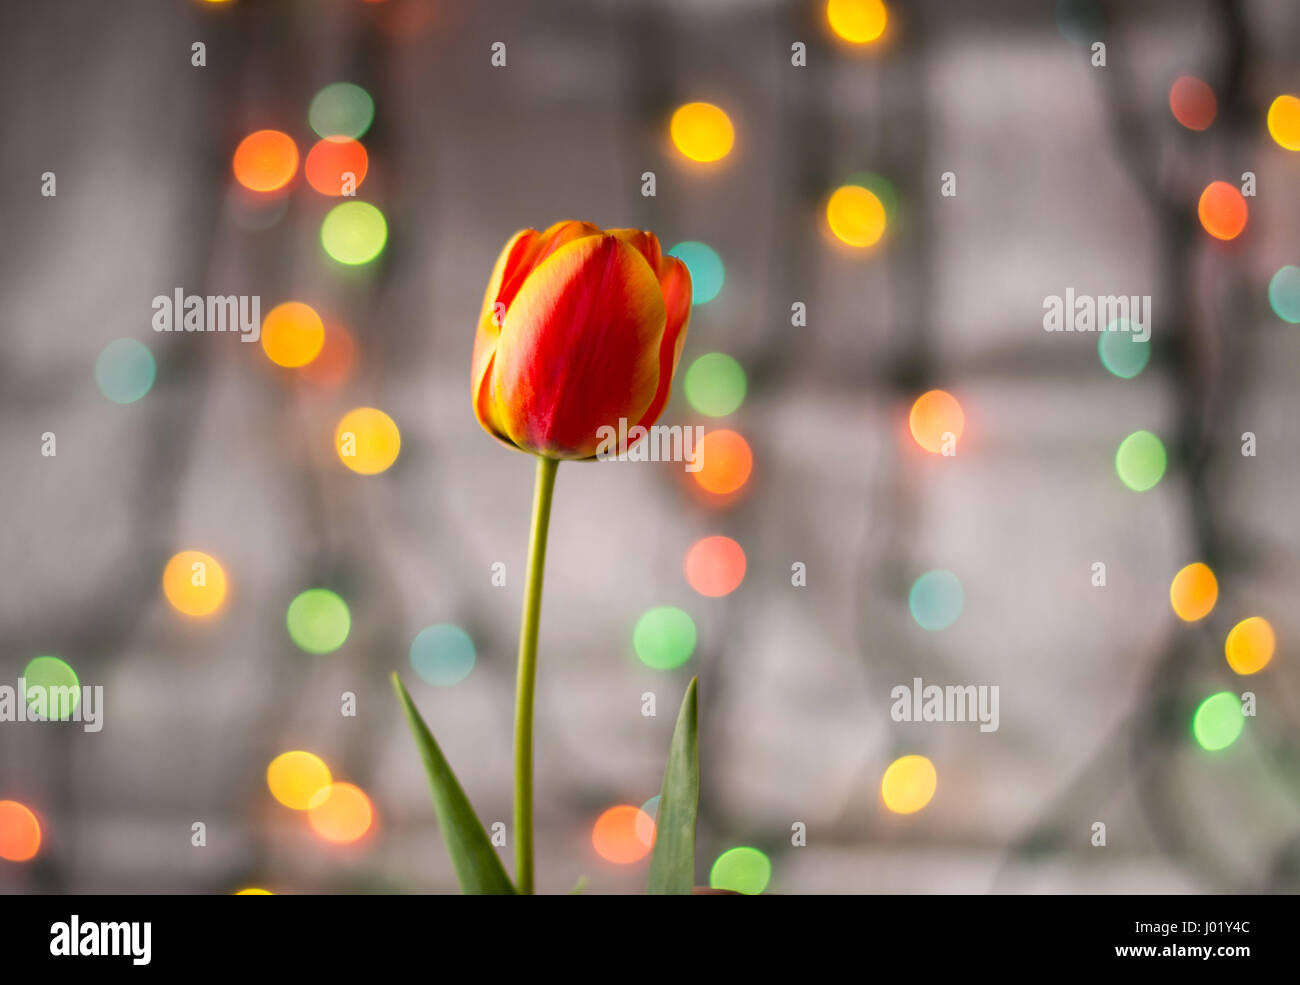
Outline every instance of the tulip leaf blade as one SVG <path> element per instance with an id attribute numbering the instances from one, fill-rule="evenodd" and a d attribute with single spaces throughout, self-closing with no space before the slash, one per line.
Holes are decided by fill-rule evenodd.
<path id="1" fill-rule="evenodd" d="M 683 700 L 673 733 L 658 807 L 655 844 L 649 872 L 647 892 L 653 895 L 691 895 L 694 885 L 695 839 L 699 792 L 698 729 L 698 678 L 692 678 Z"/>
<path id="2" fill-rule="evenodd" d="M 430 731 L 397 674 L 392 673 L 393 684 L 423 761 L 439 826 L 462 892 L 469 895 L 515 894 L 515 889 L 482 824 Z"/>

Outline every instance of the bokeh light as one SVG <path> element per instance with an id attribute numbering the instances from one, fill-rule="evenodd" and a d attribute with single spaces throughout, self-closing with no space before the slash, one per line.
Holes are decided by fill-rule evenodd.
<path id="1" fill-rule="evenodd" d="M 692 305 L 704 304 L 714 299 L 721 291 L 725 278 L 725 268 L 719 254 L 707 244 L 695 241 L 684 241 L 671 248 L 668 253 L 682 261 L 689 271 L 692 284 Z"/>
<path id="2" fill-rule="evenodd" d="M 1107 326 L 1107 330 L 1100 333 L 1098 353 L 1102 365 L 1112 374 L 1123 379 L 1130 379 L 1140 374 L 1149 362 L 1151 350 L 1149 339 L 1141 339 L 1136 336 L 1132 324 L 1126 319 L 1119 319 Z"/>
<path id="3" fill-rule="evenodd" d="M 617 805 L 602 812 L 593 825 L 592 844 L 598 855 L 608 861 L 617 864 L 630 864 L 640 861 L 649 853 L 654 844 L 655 828 L 654 820 L 638 807 L 630 805 Z"/>
<path id="4" fill-rule="evenodd" d="M 764 891 L 771 879 L 772 867 L 768 856 L 754 847 L 743 846 L 725 850 L 715 861 L 710 872 L 710 889 L 727 890 L 748 895 L 758 895 Z"/>
<path id="5" fill-rule="evenodd" d="M 964 607 L 964 591 L 959 578 L 949 570 L 935 569 L 926 572 L 916 579 L 909 592 L 908 601 L 909 610 L 917 624 L 924 629 L 931 631 L 941 631 L 951 626 L 960 616 Z"/>
<path id="6" fill-rule="evenodd" d="M 1268 292 L 1270 306 L 1278 317 L 1291 324 L 1300 324 L 1300 267 L 1292 265 L 1284 265 L 1274 274 L 1270 281 Z"/>
<path id="7" fill-rule="evenodd" d="M 855 44 L 865 44 L 878 40 L 884 33 L 888 19 L 887 9 L 882 0 L 828 0 L 826 7 L 827 22 L 838 37 Z"/>
<path id="8" fill-rule="evenodd" d="M 328 212 L 322 223 L 321 232 L 322 247 L 331 258 L 340 263 L 352 266 L 365 264 L 375 259 L 383 251 L 387 238 L 387 224 L 382 212 L 369 202 L 349 201 L 337 205 Z"/>
<path id="9" fill-rule="evenodd" d="M 347 192 L 351 194 L 360 187 L 368 171 L 368 155 L 363 145 L 351 138 L 334 136 L 320 139 L 309 151 L 304 164 L 304 173 L 311 187 L 322 194 L 337 197 Z"/>
<path id="10" fill-rule="evenodd" d="M 343 645 L 349 635 L 351 622 L 348 606 L 340 596 L 331 590 L 322 588 L 312 588 L 300 593 L 291 601 L 286 614 L 286 624 L 289 635 L 295 644 L 305 651 L 315 654 L 329 653 Z"/>
<path id="11" fill-rule="evenodd" d="M 911 408 L 909 416 L 909 428 L 914 439 L 922 449 L 940 455 L 950 440 L 954 451 L 964 431 L 964 413 L 958 400 L 944 390 L 931 390 L 918 397 Z"/>
<path id="12" fill-rule="evenodd" d="M 316 358 L 301 368 L 301 376 L 312 383 L 324 386 L 336 386 L 346 381 L 351 374 L 356 357 L 356 346 L 351 334 L 343 326 L 328 320 L 324 325 L 324 337 L 322 347 Z"/>
<path id="13" fill-rule="evenodd" d="M 27 806 L 12 800 L 0 800 L 0 858 L 13 862 L 25 862 L 35 857 L 40 848 L 42 840 L 41 826 L 36 816 Z"/>
<path id="14" fill-rule="evenodd" d="M 1300 151 L 1300 98 L 1290 94 L 1283 94 L 1275 98 L 1268 111 L 1267 122 L 1269 133 L 1278 145 L 1290 151 Z"/>
<path id="15" fill-rule="evenodd" d="M 918 812 L 929 804 L 935 793 L 937 785 L 937 772 L 932 762 L 924 756 L 912 754 L 901 757 L 890 764 L 883 774 L 880 790 L 883 801 L 887 809 L 896 814 L 910 814 Z"/>
<path id="16" fill-rule="evenodd" d="M 880 202 L 885 212 L 886 228 L 893 223 L 899 207 L 899 194 L 893 183 L 878 173 L 863 170 L 851 174 L 842 184 L 846 186 L 859 186 L 871 192 Z"/>
<path id="17" fill-rule="evenodd" d="M 1208 615 L 1214 608 L 1218 595 L 1217 579 L 1212 570 L 1203 562 L 1195 562 L 1185 566 L 1177 572 L 1171 582 L 1169 593 L 1171 606 L 1178 617 L 1187 622 L 1197 621 Z"/>
<path id="18" fill-rule="evenodd" d="M 307 810 L 316 794 L 331 784 L 332 778 L 329 768 L 321 758 L 309 752 L 294 750 L 277 755 L 268 766 L 266 775 L 268 787 L 274 798 L 286 807 L 296 810 Z"/>
<path id="19" fill-rule="evenodd" d="M 1239 697 L 1228 690 L 1212 695 L 1204 700 L 1197 709 L 1193 718 L 1193 733 L 1197 742 L 1207 751 L 1216 751 L 1226 748 L 1235 742 L 1244 729 L 1244 718 Z"/>
<path id="20" fill-rule="evenodd" d="M 1119 445 L 1115 459 L 1115 467 L 1121 482 L 1131 490 L 1139 492 L 1146 491 L 1158 484 L 1165 472 L 1167 461 L 1164 446 L 1157 436 L 1147 430 L 1139 430 L 1126 437 Z"/>
<path id="21" fill-rule="evenodd" d="M 46 719 L 60 721 L 69 719 L 79 706 L 81 694 L 79 678 L 74 669 L 65 661 L 55 656 L 43 655 L 32 659 L 24 669 L 22 676 L 28 692 L 25 696 L 29 709 L 33 709 Z M 33 687 L 39 689 L 37 701 L 32 702 L 30 691 Z"/>
<path id="22" fill-rule="evenodd" d="M 734 413 L 742 404 L 747 392 L 747 378 L 744 370 L 734 358 L 724 353 L 715 352 L 702 355 L 693 361 L 686 372 L 683 381 L 683 389 L 688 402 L 695 411 L 706 416 L 723 417 Z"/>
<path id="23" fill-rule="evenodd" d="M 836 238 L 850 246 L 858 248 L 870 247 L 879 241 L 884 234 L 887 226 L 887 214 L 884 204 L 874 192 L 860 185 L 853 184 L 840 186 L 831 194 L 826 206 L 826 217 L 829 227 Z"/>
<path id="24" fill-rule="evenodd" d="M 245 137 L 236 148 L 232 163 L 234 174 L 239 183 L 250 190 L 257 192 L 273 192 L 285 187 L 293 178 L 297 170 L 299 155 L 295 142 L 289 135 L 277 130 L 268 129 L 257 131 Z"/>
<path id="25" fill-rule="evenodd" d="M 1270 623 L 1262 617 L 1252 616 L 1237 623 L 1230 631 L 1225 642 L 1225 655 L 1228 663 L 1235 672 L 1242 675 L 1254 674 L 1264 669 L 1271 661 L 1275 651 L 1276 639 L 1274 631 Z"/>
<path id="26" fill-rule="evenodd" d="M 747 482 L 753 467 L 752 451 L 746 440 L 736 432 L 724 428 L 706 432 L 698 448 L 699 470 L 690 473 L 700 488 L 714 495 L 728 495 L 738 490 Z"/>
<path id="27" fill-rule="evenodd" d="M 398 457 L 401 443 L 400 432 L 394 421 L 384 412 L 374 408 L 363 407 L 350 410 L 340 421 L 335 430 L 335 449 L 344 465 L 356 473 L 367 475 L 379 474 L 389 468 Z"/>
<path id="28" fill-rule="evenodd" d="M 357 139 L 364 135 L 370 127 L 374 116 L 374 103 L 368 92 L 361 87 L 349 82 L 336 82 L 321 88 L 313 98 L 309 106 L 308 119 L 310 126 L 320 138 L 341 137 Z"/>
<path id="29" fill-rule="evenodd" d="M 636 623 L 633 633 L 633 648 L 639 660 L 649 667 L 660 670 L 672 670 L 686 663 L 692 655 L 697 641 L 697 631 L 693 619 L 682 609 L 672 606 L 659 606 L 651 609 L 644 613 Z"/>
<path id="30" fill-rule="evenodd" d="M 1169 100 L 1170 109 L 1177 122 L 1188 129 L 1195 131 L 1204 131 L 1213 123 L 1217 110 L 1217 102 L 1213 91 L 1207 83 L 1200 79 L 1192 76 L 1181 76 L 1175 80 L 1170 89 Z"/>
<path id="31" fill-rule="evenodd" d="M 730 538 L 718 535 L 704 538 L 696 542 L 687 552 L 684 563 L 684 571 L 687 582 L 695 591 L 707 597 L 722 597 L 734 591 L 742 582 L 746 571 L 746 560 L 744 552 L 738 543 Z"/>
<path id="32" fill-rule="evenodd" d="M 431 685 L 447 687 L 456 685 L 465 679 L 475 667 L 476 651 L 472 638 L 461 627 L 451 624 L 435 624 L 422 629 L 414 638 L 409 649 L 409 657 L 412 668 L 421 679 Z"/>
<path id="33" fill-rule="evenodd" d="M 96 360 L 94 371 L 96 383 L 101 393 L 112 402 L 123 405 L 135 402 L 148 393 L 154 383 L 156 372 L 156 365 L 153 355 L 147 346 L 135 339 L 121 338 L 108 343 L 102 350 Z"/>
<path id="34" fill-rule="evenodd" d="M 361 838 L 370 830 L 374 816 L 373 808 L 369 797 L 358 787 L 350 783 L 335 782 L 318 790 L 308 805 L 308 822 L 315 833 L 325 841 L 337 844 L 351 843 Z"/>
<path id="35" fill-rule="evenodd" d="M 224 570 L 218 561 L 210 555 L 196 550 L 184 550 L 174 555 L 165 566 L 162 578 L 162 586 L 166 599 L 180 613 L 195 617 L 204 617 L 215 613 L 224 603 L 227 593 L 227 579 Z"/>
<path id="36" fill-rule="evenodd" d="M 252 887 L 237 890 L 233 895 L 275 895 L 271 891 L 260 888 Z"/>
<path id="37" fill-rule="evenodd" d="M 265 353 L 272 362 L 286 368 L 302 367 L 317 357 L 323 346 L 325 337 L 324 323 L 318 313 L 308 305 L 300 302 L 287 302 L 275 306 L 266 316 L 263 322 L 260 341 Z"/>
<path id="38" fill-rule="evenodd" d="M 705 102 L 693 102 L 681 106 L 673 114 L 670 124 L 671 140 L 679 152 L 691 160 L 704 163 L 717 161 L 728 155 L 734 146 L 735 134 L 732 122 L 727 113 L 718 106 Z"/>
<path id="39" fill-rule="evenodd" d="M 1198 203 L 1198 215 L 1204 229 L 1215 238 L 1226 241 L 1236 238 L 1244 229 L 1248 218 L 1248 207 L 1243 195 L 1235 186 L 1223 181 L 1214 181 L 1203 190 Z"/>

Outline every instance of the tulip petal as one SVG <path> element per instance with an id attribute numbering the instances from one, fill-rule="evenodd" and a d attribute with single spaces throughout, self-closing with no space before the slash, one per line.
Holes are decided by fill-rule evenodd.
<path id="1" fill-rule="evenodd" d="M 655 395 L 638 424 L 648 428 L 658 420 L 671 394 L 671 383 L 683 349 L 690 316 L 692 291 L 689 272 L 684 263 L 672 256 L 664 256 L 661 261 L 659 277 L 663 293 L 666 315 L 665 329 L 661 342 L 659 356 L 659 380 Z"/>

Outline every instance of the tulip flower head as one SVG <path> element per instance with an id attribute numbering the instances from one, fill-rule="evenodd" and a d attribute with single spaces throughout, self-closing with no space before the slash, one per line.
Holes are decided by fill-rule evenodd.
<path id="1" fill-rule="evenodd" d="M 472 362 L 472 398 L 480 425 L 500 441 L 533 454 L 558 459 L 594 458 L 603 426 L 650 427 L 664 410 L 685 337 L 691 306 L 691 279 L 683 262 L 663 254 L 655 234 L 631 229 L 604 230 L 586 222 L 564 221 L 541 232 L 528 228 L 515 234 L 500 253 L 489 283 L 477 329 Z"/>

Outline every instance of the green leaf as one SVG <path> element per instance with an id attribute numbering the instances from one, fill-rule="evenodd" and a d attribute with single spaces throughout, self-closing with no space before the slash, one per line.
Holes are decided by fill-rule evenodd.
<path id="1" fill-rule="evenodd" d="M 398 675 L 394 673 L 392 677 L 396 692 L 420 752 L 428 778 L 437 819 L 462 892 L 466 894 L 514 894 L 515 890 L 484 828 L 427 726 L 412 702 Z"/>
<path id="2" fill-rule="evenodd" d="M 658 808 L 654 851 L 650 867 L 647 892 L 656 895 L 689 895 L 693 893 L 694 876 L 695 834 L 699 792 L 697 677 L 693 678 L 686 691 L 673 734 Z"/>

